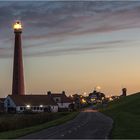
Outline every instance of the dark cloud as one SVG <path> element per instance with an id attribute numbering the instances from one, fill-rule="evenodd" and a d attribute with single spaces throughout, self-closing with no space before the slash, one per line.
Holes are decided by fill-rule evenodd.
<path id="1" fill-rule="evenodd" d="M 139 17 L 140 9 L 140 2 L 130 2 L 122 1 L 124 2 L 118 1 L 113 2 L 97 1 L 75 1 L 63 2 L 55 1 L 49 2 L 51 1 L 35 2 L 20 2 L 18 1 L 14 2 L 0 2 L 0 19 L 1 23 L 0 25 L 1 31 L 0 38 L 1 42 L 0 47 L 0 57 L 7 57 L 12 55 L 11 47 L 11 43 L 13 38 L 11 40 L 12 33 L 11 26 L 12 22 L 16 19 L 22 19 L 25 28 L 24 31 L 23 38 L 27 41 L 23 48 L 28 50 L 25 55 L 44 55 L 59 54 L 78 52 L 83 52 L 88 50 L 101 49 L 107 49 L 106 45 L 119 43 L 118 39 L 114 39 L 111 43 L 107 42 L 101 42 L 100 45 L 105 45 L 105 47 L 98 47 L 99 44 L 94 44 L 92 47 L 77 47 L 73 48 L 73 46 L 68 45 L 68 47 L 64 48 L 60 46 L 56 47 L 58 48 L 53 50 L 48 46 L 55 44 L 75 38 L 84 35 L 105 33 L 140 27 L 140 15 Z M 38 51 L 36 49 L 40 47 L 44 49 Z M 124 43 L 122 40 L 120 43 Z M 4 47 L 8 45 L 10 47 Z M 35 41 L 38 40 L 38 42 Z M 73 40 L 70 41 L 73 42 Z M 94 46 L 97 45 L 97 47 Z"/>
<path id="2" fill-rule="evenodd" d="M 37 52 L 32 52 L 28 54 L 25 55 L 30 56 L 52 56 L 66 54 L 74 54 L 82 52 L 86 52 L 96 50 L 107 50 L 105 49 L 110 50 L 108 49 L 114 48 L 114 45 L 119 45 L 121 43 L 128 43 L 128 41 L 122 40 L 119 40 L 115 41 L 110 41 L 98 43 L 88 45 L 88 46 L 79 47 L 69 48 L 56 48 L 52 50 L 48 50 Z"/>
<path id="3" fill-rule="evenodd" d="M 23 54 L 26 56 L 30 56 L 28 57 L 37 56 L 52 56 L 68 54 L 76 54 L 78 53 L 91 51 L 98 50 L 103 50 L 101 51 L 108 50 L 114 48 L 114 46 L 118 45 L 122 43 L 125 44 L 123 43 L 128 43 L 128 41 L 124 40 L 119 40 L 115 41 L 108 41 L 99 43 L 89 44 L 86 46 L 77 47 L 69 48 L 70 47 L 62 48 L 55 48 L 49 49 L 51 48 L 46 48 L 45 50 L 41 49 L 39 49 L 39 46 L 37 50 L 31 51 L 33 50 L 26 51 L 26 49 L 27 49 L 29 48 L 25 48 L 25 51 L 26 53 Z M 7 48 L 7 50 L 3 49 L 0 49 L 0 57 L 3 58 L 12 57 L 13 55 L 13 51 L 11 49 Z M 2 52 L 3 50 L 4 52 L 4 53 Z M 131 42 L 130 40 L 129 42 Z"/>

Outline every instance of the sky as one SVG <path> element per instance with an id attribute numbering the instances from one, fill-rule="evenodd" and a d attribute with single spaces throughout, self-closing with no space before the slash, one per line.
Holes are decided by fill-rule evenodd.
<path id="1" fill-rule="evenodd" d="M 12 26 L 15 20 L 21 20 L 23 25 L 22 42 L 24 65 L 24 71 L 26 90 L 26 94 L 45 94 L 48 90 L 57 93 L 65 90 L 67 95 L 76 94 L 83 94 L 84 92 L 91 93 L 97 85 L 101 87 L 100 91 L 108 95 L 120 95 L 123 87 L 127 88 L 128 94 L 132 94 L 140 91 L 140 13 L 140 1 L 82 1 L 49 1 L 35 2 L 24 1 L 20 2 L 18 1 L 4 2 L 0 1 L 0 98 L 11 94 L 13 65 L 14 41 L 14 34 Z"/>

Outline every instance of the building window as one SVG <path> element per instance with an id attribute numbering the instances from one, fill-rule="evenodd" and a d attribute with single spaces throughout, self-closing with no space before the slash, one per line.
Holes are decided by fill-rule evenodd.
<path id="1" fill-rule="evenodd" d="M 7 106 L 10 106 L 10 100 L 8 98 L 7 102 Z"/>
<path id="2" fill-rule="evenodd" d="M 34 110 L 36 110 L 36 107 L 34 107 Z"/>
<path id="3" fill-rule="evenodd" d="M 23 107 L 20 107 L 20 110 L 23 110 Z"/>
<path id="4" fill-rule="evenodd" d="M 60 102 L 62 100 L 59 98 L 55 98 L 56 103 L 57 102 Z"/>
<path id="5" fill-rule="evenodd" d="M 61 102 L 62 107 L 63 106 L 63 102 Z"/>
<path id="6" fill-rule="evenodd" d="M 37 107 L 37 110 L 39 110 L 39 107 Z"/>

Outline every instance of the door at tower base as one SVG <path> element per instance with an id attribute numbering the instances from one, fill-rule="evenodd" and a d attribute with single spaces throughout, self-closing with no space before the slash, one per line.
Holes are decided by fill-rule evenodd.
<path id="1" fill-rule="evenodd" d="M 4 106 L 6 111 L 9 112 L 14 113 L 18 112 L 17 113 L 36 112 L 58 112 L 58 106 L 49 96 L 45 95 L 24 95 L 26 96 L 20 95 L 8 95 L 4 102 Z"/>

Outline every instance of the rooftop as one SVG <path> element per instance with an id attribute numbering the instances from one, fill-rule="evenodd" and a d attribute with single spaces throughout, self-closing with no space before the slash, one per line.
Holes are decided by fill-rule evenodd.
<path id="1" fill-rule="evenodd" d="M 34 106 L 45 105 L 57 105 L 52 99 L 50 96 L 46 95 L 9 95 L 9 96 L 14 102 L 17 106 L 21 106 L 30 105 Z"/>

